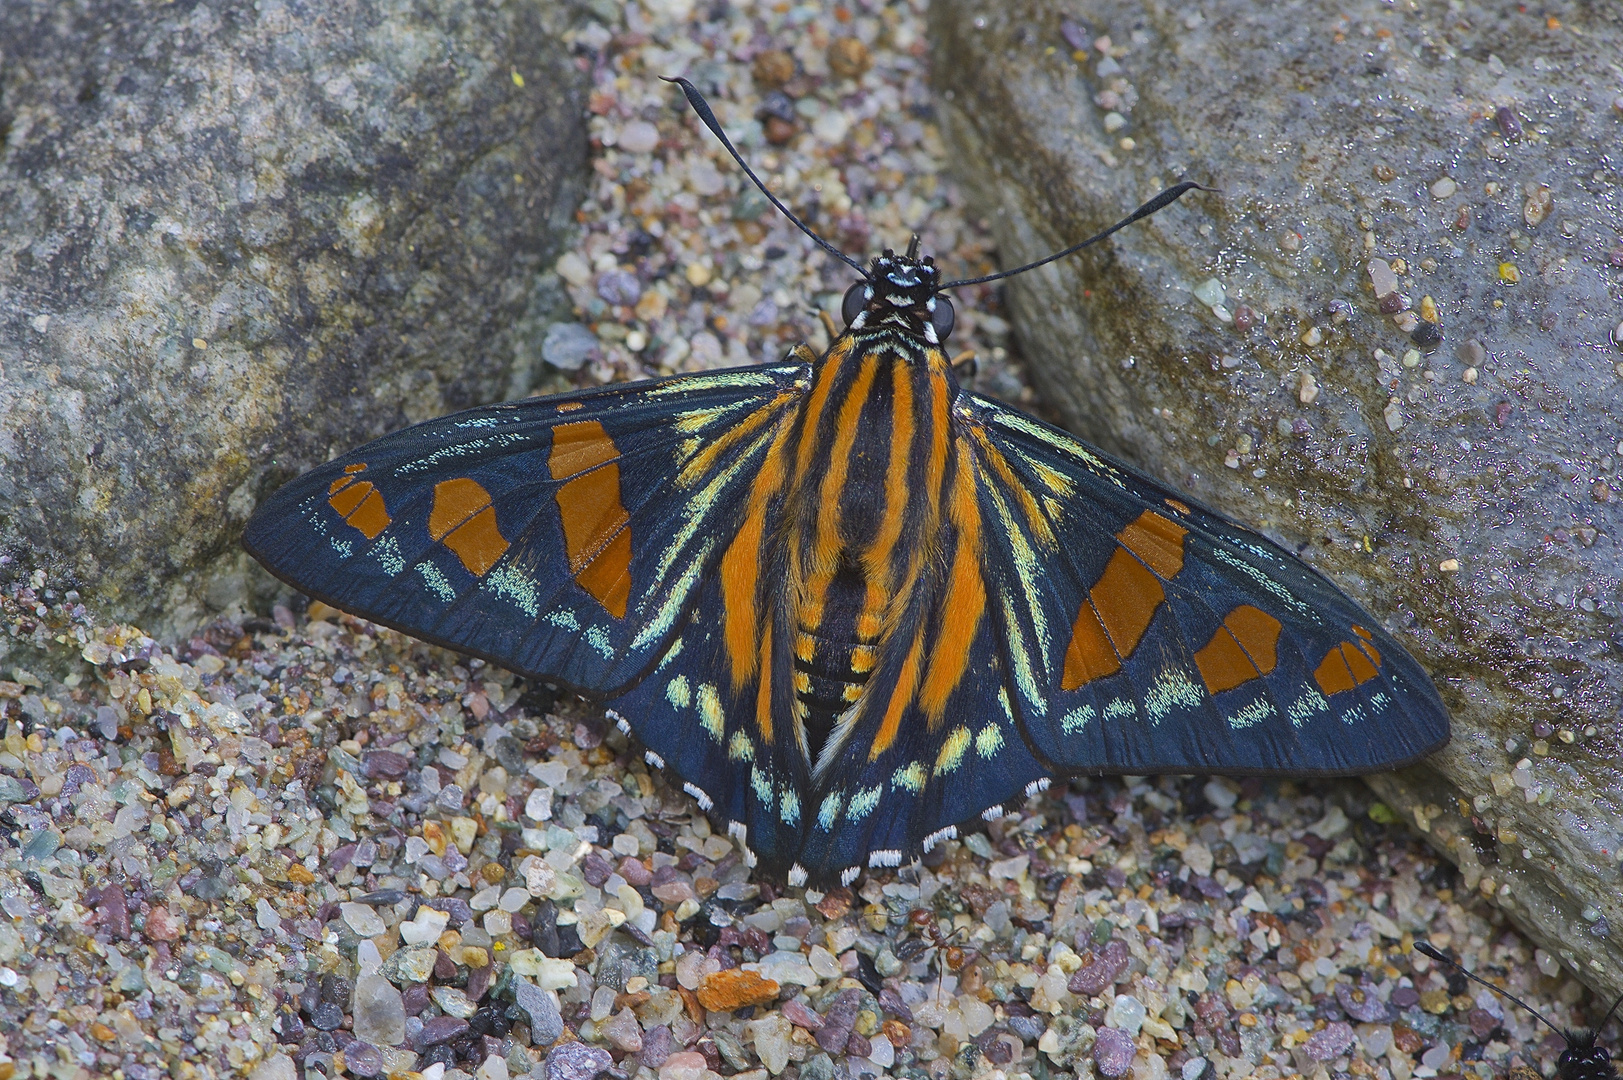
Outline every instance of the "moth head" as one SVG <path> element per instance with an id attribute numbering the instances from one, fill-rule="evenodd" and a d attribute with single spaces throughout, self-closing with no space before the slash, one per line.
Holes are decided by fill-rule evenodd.
<path id="1" fill-rule="evenodd" d="M 906 254 L 900 255 L 889 249 L 873 260 L 864 277 L 847 290 L 842 303 L 842 317 L 847 327 L 858 329 L 880 325 L 891 325 L 915 332 L 933 344 L 941 344 L 951 335 L 955 322 L 955 312 L 949 299 L 939 293 L 940 275 L 932 256 L 918 256 L 919 239 L 915 234 Z"/>

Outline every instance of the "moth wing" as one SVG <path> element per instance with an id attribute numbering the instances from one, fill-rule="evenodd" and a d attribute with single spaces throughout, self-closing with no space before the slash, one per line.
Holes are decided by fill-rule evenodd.
<path id="1" fill-rule="evenodd" d="M 569 395 L 520 401 L 461 412 L 386 436 L 308 472 L 267 498 L 247 525 L 243 545 L 277 576 L 321 601 L 435 643 L 489 659 L 523 673 L 612 696 L 639 677 L 665 650 L 727 534 L 736 527 L 739 506 L 777 418 L 793 410 L 807 383 L 806 365 L 787 363 L 604 387 Z"/>
<path id="2" fill-rule="evenodd" d="M 1272 542 L 1176 495 L 1148 477 L 1086 446 L 1064 432 L 983 398 L 970 399 L 988 516 L 998 522 L 991 567 L 1017 713 L 1036 756 L 1061 772 L 1352 775 L 1400 767 L 1440 748 L 1449 738 L 1448 715 L 1428 675 L 1378 623 L 1319 574 Z"/>

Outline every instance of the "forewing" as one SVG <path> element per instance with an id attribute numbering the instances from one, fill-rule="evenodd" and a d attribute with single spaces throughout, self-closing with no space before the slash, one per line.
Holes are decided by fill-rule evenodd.
<path id="1" fill-rule="evenodd" d="M 984 399 L 973 398 L 965 416 L 976 441 L 983 501 L 998 526 L 988 556 L 1017 714 L 1037 756 L 1062 772 L 1290 774 L 1357 774 L 1399 767 L 1437 749 L 1448 740 L 1448 716 L 1427 674 L 1377 622 L 1316 572 L 1265 538 L 1189 502 L 1057 429 Z"/>
<path id="2" fill-rule="evenodd" d="M 805 365 L 785 364 L 627 384 L 470 410 L 394 433 L 310 471 L 266 499 L 248 525 L 243 544 L 274 573 L 318 600 L 431 641 L 577 688 L 611 694 L 638 678 L 664 652 L 731 529 L 778 420 L 793 409 L 806 384 Z"/>

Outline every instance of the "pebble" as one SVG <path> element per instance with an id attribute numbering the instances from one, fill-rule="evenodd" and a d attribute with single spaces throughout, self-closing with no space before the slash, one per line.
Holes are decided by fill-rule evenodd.
<path id="1" fill-rule="evenodd" d="M 586 327 L 577 323 L 554 323 L 548 329 L 542 342 L 542 358 L 557 369 L 569 371 L 579 370 L 598 350 L 598 338 Z"/>
<path id="2" fill-rule="evenodd" d="M 1223 304 L 1226 297 L 1226 291 L 1221 282 L 1215 278 L 1209 278 L 1198 284 L 1193 291 L 1195 298 L 1203 304 L 1209 307 L 1215 307 Z"/>
<path id="3" fill-rule="evenodd" d="M 450 1042 L 468 1031 L 469 1025 L 466 1020 L 458 1017 L 441 1015 L 434 1017 L 426 1021 L 413 1039 L 413 1047 L 420 1051 L 428 1047 Z"/>
<path id="4" fill-rule="evenodd" d="M 351 1074 L 362 1077 L 375 1077 L 384 1073 L 385 1065 L 383 1055 L 377 1046 L 365 1041 L 358 1040 L 347 1045 L 344 1049 L 346 1070 Z"/>
<path id="5" fill-rule="evenodd" d="M 1120 941 L 1112 940 L 1097 952 L 1095 959 L 1071 975 L 1067 986 L 1071 993 L 1089 997 L 1097 996 L 1113 985 L 1126 971 L 1131 961 L 1131 956 L 1126 944 Z"/>
<path id="6" fill-rule="evenodd" d="M 639 120 L 629 121 L 621 130 L 616 145 L 624 151 L 635 154 L 649 154 L 659 145 L 659 133 L 657 127 L 651 123 Z"/>
<path id="7" fill-rule="evenodd" d="M 613 1059 L 608 1051 L 598 1047 L 591 1047 L 579 1042 L 566 1042 L 553 1047 L 547 1055 L 545 1062 L 545 1080 L 593 1080 L 613 1067 Z"/>
<path id="8" fill-rule="evenodd" d="M 599 1032 L 605 1040 L 618 1050 L 634 1054 L 642 1049 L 643 1041 L 642 1030 L 635 1014 L 628 1008 L 624 1008 L 600 1025 Z"/>
<path id="9" fill-rule="evenodd" d="M 1451 198 L 1458 191 L 1458 186 L 1452 178 L 1445 176 L 1435 181 L 1429 189 L 1435 199 L 1444 200 Z"/>
<path id="10" fill-rule="evenodd" d="M 709 1064 L 703 1054 L 690 1051 L 670 1054 L 658 1070 L 659 1080 L 702 1080 Z"/>
<path id="11" fill-rule="evenodd" d="M 527 1016 L 531 1032 L 532 1043 L 536 1045 L 549 1045 L 563 1034 L 563 1021 L 554 995 L 521 978 L 514 983 L 516 1006 Z"/>
<path id="12" fill-rule="evenodd" d="M 1098 1031 L 1093 1049 L 1093 1062 L 1100 1075 L 1115 1080 L 1126 1075 L 1133 1063 L 1136 1047 L 1134 1040 L 1127 1032 L 1114 1028 L 1105 1027 Z"/>
<path id="13" fill-rule="evenodd" d="M 386 933 L 389 927 L 378 914 L 368 905 L 347 902 L 340 905 L 340 910 L 345 923 L 359 936 L 369 938 Z"/>
<path id="14" fill-rule="evenodd" d="M 386 978 L 379 975 L 363 975 L 356 980 L 350 1004 L 353 1017 L 352 1031 L 357 1039 L 381 1046 L 398 1046 L 405 1041 L 406 1012 L 401 992 Z"/>
<path id="15" fill-rule="evenodd" d="M 777 999 L 780 988 L 779 983 L 756 972 L 737 968 L 706 974 L 700 980 L 697 989 L 697 999 L 707 1010 L 727 1012 L 747 1006 L 766 1004 Z"/>
<path id="16" fill-rule="evenodd" d="M 1399 285 L 1398 278 L 1390 263 L 1383 259 L 1376 258 L 1369 261 L 1366 268 L 1375 296 L 1380 299 L 1397 292 Z"/>

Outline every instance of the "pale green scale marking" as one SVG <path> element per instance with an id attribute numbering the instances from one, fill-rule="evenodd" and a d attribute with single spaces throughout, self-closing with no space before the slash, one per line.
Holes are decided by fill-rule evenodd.
<path id="1" fill-rule="evenodd" d="M 552 611 L 547 614 L 545 621 L 562 629 L 579 632 L 580 624 L 575 614 L 571 609 L 560 608 Z"/>
<path id="2" fill-rule="evenodd" d="M 685 601 L 706 565 L 714 542 L 707 540 L 681 576 L 666 595 L 660 606 L 632 642 L 632 648 L 641 650 L 661 639 L 669 630 L 682 610 Z"/>
<path id="3" fill-rule="evenodd" d="M 1136 718 L 1138 713 L 1137 707 L 1131 699 L 1123 698 L 1114 698 L 1104 707 L 1103 716 L 1106 721 L 1116 721 Z"/>
<path id="4" fill-rule="evenodd" d="M 893 772 L 892 782 L 895 787 L 906 790 L 916 795 L 922 791 L 927 778 L 927 770 L 923 763 L 915 761 Z"/>
<path id="5" fill-rule="evenodd" d="M 1074 734 L 1083 730 L 1094 720 L 1097 714 L 1093 705 L 1084 705 L 1070 711 L 1061 720 L 1061 730 L 1066 734 Z"/>
<path id="6" fill-rule="evenodd" d="M 723 742 L 725 734 L 725 718 L 717 689 L 713 684 L 703 683 L 699 685 L 697 697 L 698 708 L 703 729 L 719 744 Z"/>
<path id="7" fill-rule="evenodd" d="M 403 572 L 405 564 L 395 536 L 386 536 L 373 546 L 372 553 L 382 567 L 391 577 L 396 576 Z"/>
<path id="8" fill-rule="evenodd" d="M 1256 567 L 1219 547 L 1213 547 L 1213 553 L 1217 559 L 1239 570 L 1254 580 L 1264 588 L 1285 602 L 1299 614 L 1308 615 L 1312 613 L 1310 608 L 1296 597 L 1284 586 Z"/>
<path id="9" fill-rule="evenodd" d="M 1062 439 L 1046 429 L 1015 413 L 994 408 L 992 417 L 1005 427 L 1024 433 L 1084 462 L 1096 474 L 1124 488 L 1124 484 L 1115 470 L 1104 461 L 1073 440 Z"/>
<path id="10" fill-rule="evenodd" d="M 878 807 L 883 788 L 881 784 L 858 791 L 850 800 L 847 810 L 847 817 L 852 820 L 861 820 L 874 811 Z"/>
<path id="11" fill-rule="evenodd" d="M 456 593 L 439 568 L 430 562 L 418 563 L 418 569 L 428 588 L 434 592 L 444 603 L 452 603 L 456 598 Z"/>
<path id="12" fill-rule="evenodd" d="M 976 753 L 984 760 L 993 760 L 1006 744 L 1000 727 L 995 724 L 989 724 L 978 732 L 975 738 Z"/>
<path id="13" fill-rule="evenodd" d="M 334 550 L 338 553 L 340 557 L 346 560 L 353 556 L 353 549 L 352 545 L 349 541 L 332 538 L 330 542 Z"/>
<path id="14" fill-rule="evenodd" d="M 955 771 L 960 767 L 971 742 L 971 735 L 967 727 L 959 726 L 953 730 L 943 744 L 943 750 L 938 760 L 937 775 Z"/>
<path id="15" fill-rule="evenodd" d="M 679 656 L 682 651 L 684 643 L 684 638 L 677 637 L 670 648 L 665 655 L 656 666 L 655 671 L 661 671 L 674 660 Z"/>
<path id="16" fill-rule="evenodd" d="M 666 698 L 673 708 L 679 711 L 686 708 L 690 704 L 691 698 L 689 685 L 685 676 L 677 675 L 671 679 L 666 688 Z"/>
<path id="17" fill-rule="evenodd" d="M 769 375 L 750 372 L 739 372 L 709 376 L 697 376 L 673 381 L 667 384 L 648 388 L 644 393 L 650 397 L 658 397 L 717 389 L 737 389 L 760 386 L 774 386 L 776 381 Z"/>
<path id="18" fill-rule="evenodd" d="M 492 594 L 512 603 L 533 619 L 540 616 L 541 608 L 538 583 L 528 575 L 509 565 L 501 568 L 490 574 L 484 579 L 483 588 Z"/>
<path id="19" fill-rule="evenodd" d="M 607 631 L 600 626 L 594 625 L 586 629 L 583 635 L 584 640 L 605 659 L 612 659 L 614 650 Z"/>
<path id="20" fill-rule="evenodd" d="M 729 741 L 728 750 L 728 756 L 731 760 L 740 761 L 753 761 L 755 753 L 754 747 L 748 736 L 742 731 L 736 731 Z"/>
<path id="21" fill-rule="evenodd" d="M 826 796 L 819 808 L 818 817 L 818 825 L 826 831 L 831 829 L 838 817 L 843 800 L 843 792 L 835 791 Z"/>
<path id="22" fill-rule="evenodd" d="M 1267 702 L 1259 699 L 1252 702 L 1237 712 L 1228 716 L 1227 720 L 1231 728 L 1239 730 L 1251 727 L 1263 722 L 1275 715 L 1273 707 Z"/>
<path id="23" fill-rule="evenodd" d="M 769 773 L 764 770 L 758 764 L 751 767 L 751 786 L 759 802 L 769 807 L 773 804 L 774 793 L 772 781 Z"/>
<path id="24" fill-rule="evenodd" d="M 798 824 L 801 814 L 801 806 L 797 795 L 791 790 L 785 789 L 780 798 L 780 816 L 785 823 L 791 826 Z"/>
<path id="25" fill-rule="evenodd" d="M 1206 700 L 1203 691 L 1180 670 L 1175 668 L 1166 668 L 1159 672 L 1144 696 L 1144 706 L 1153 723 L 1157 724 L 1168 716 L 1176 705 L 1190 710 L 1197 708 Z"/>
<path id="26" fill-rule="evenodd" d="M 1026 598 L 1034 635 L 1040 650 L 1046 654 L 1048 644 L 1046 617 L 1041 608 L 1035 576 L 1036 559 L 1022 532 L 1015 523 L 1006 502 L 984 472 L 977 469 L 983 486 L 992 493 L 994 503 L 1015 556 L 1015 566 Z M 1015 620 L 1006 621 L 1014 676 L 1024 699 L 1035 716 L 1046 715 L 1047 701 L 1040 691 L 1032 663 L 1032 650 L 1026 646 Z M 1006 610 L 1012 609 L 1013 599 L 1006 591 L 999 590 Z"/>
<path id="27" fill-rule="evenodd" d="M 1328 703 L 1323 695 L 1309 688 L 1305 694 L 1287 707 L 1287 715 L 1294 726 L 1300 727 L 1311 717 L 1328 709 Z"/>

